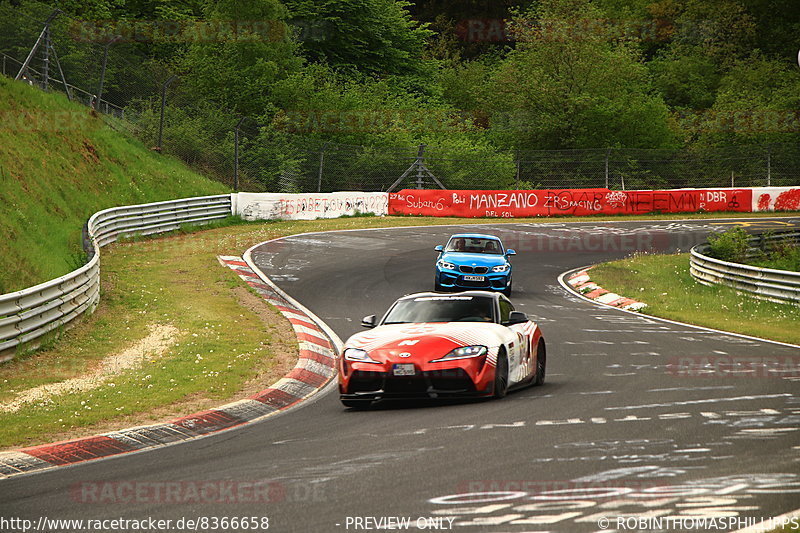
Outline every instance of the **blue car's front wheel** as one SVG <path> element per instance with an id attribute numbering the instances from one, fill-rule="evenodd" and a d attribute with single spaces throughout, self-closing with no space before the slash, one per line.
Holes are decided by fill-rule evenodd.
<path id="1" fill-rule="evenodd" d="M 435 281 L 434 286 L 436 292 L 443 292 L 444 290 L 442 286 L 439 281 L 439 274 L 437 273 L 435 277 Z"/>
<path id="2" fill-rule="evenodd" d="M 511 296 L 512 288 L 512 279 L 510 275 L 509 276 L 507 282 L 506 288 L 502 291 L 505 296 L 509 297 Z"/>

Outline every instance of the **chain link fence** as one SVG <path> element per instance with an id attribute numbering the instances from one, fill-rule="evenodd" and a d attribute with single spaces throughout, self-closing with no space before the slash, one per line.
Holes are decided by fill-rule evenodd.
<path id="1" fill-rule="evenodd" d="M 493 189 L 556 189 L 604 187 L 617 190 L 710 187 L 786 186 L 800 184 L 800 145 L 737 146 L 663 150 L 624 149 L 500 151 L 471 152 L 444 146 L 361 146 L 296 135 L 211 106 L 186 90 L 186 81 L 149 55 L 148 46 L 158 46 L 166 56 L 175 43 L 142 41 L 129 34 L 118 35 L 119 23 L 108 27 L 71 18 L 42 3 L 27 2 L 21 7 L 0 3 L 0 57 L 3 74 L 51 91 L 64 92 L 67 97 L 103 113 L 110 125 L 138 137 L 149 148 L 178 157 L 196 169 L 236 190 L 255 192 L 328 192 L 344 190 L 387 191 L 408 188 Z"/>

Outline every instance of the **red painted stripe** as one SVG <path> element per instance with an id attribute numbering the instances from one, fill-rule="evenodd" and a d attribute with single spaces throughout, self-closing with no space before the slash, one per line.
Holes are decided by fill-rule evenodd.
<path id="1" fill-rule="evenodd" d="M 250 286 L 267 290 L 271 290 L 271 287 L 262 283 L 257 282 L 253 281 L 246 281 Z"/>
<path id="2" fill-rule="evenodd" d="M 278 409 L 284 409 L 298 402 L 301 399 L 289 393 L 279 389 L 270 388 L 250 397 L 253 399 Z"/>
<path id="3" fill-rule="evenodd" d="M 317 325 L 311 322 L 302 320 L 296 318 L 290 317 L 288 317 L 288 320 L 293 324 L 302 326 L 319 331 L 320 329 Z"/>
<path id="4" fill-rule="evenodd" d="M 330 357 L 308 350 L 300 350 L 299 354 L 299 358 L 312 360 L 329 367 L 334 367 L 336 362 L 334 358 Z"/>
<path id="5" fill-rule="evenodd" d="M 239 266 L 248 267 L 249 269 L 249 265 L 245 262 L 243 261 L 233 260 L 224 260 L 225 263 L 229 265 L 235 265 Z"/>
<path id="6" fill-rule="evenodd" d="M 608 305 L 616 307 L 622 306 L 627 299 L 628 298 L 622 297 L 619 298 L 607 304 Z"/>
<path id="7" fill-rule="evenodd" d="M 311 342 L 327 348 L 331 347 L 329 342 L 325 339 L 321 338 L 302 332 L 295 332 L 298 340 L 302 341 Z"/>
<path id="8" fill-rule="evenodd" d="M 586 294 L 585 296 L 590 299 L 594 299 L 605 294 L 610 292 L 606 290 L 601 288 L 598 288 Z"/>
<path id="9" fill-rule="evenodd" d="M 249 270 L 244 270 L 240 268 L 234 268 L 233 270 L 239 274 L 239 275 L 249 277 L 258 277 L 253 271 Z"/>
<path id="10" fill-rule="evenodd" d="M 328 381 L 327 377 L 305 369 L 299 368 L 295 368 L 285 377 L 294 379 L 315 387 L 320 387 Z"/>
<path id="11" fill-rule="evenodd" d="M 64 465 L 132 451 L 134 448 L 122 442 L 106 436 L 94 436 L 76 440 L 44 445 L 23 449 L 19 451 L 43 460 L 54 465 Z"/>
<path id="12" fill-rule="evenodd" d="M 636 303 L 641 303 L 637 301 L 629 298 L 623 297 L 622 299 L 614 303 L 615 306 L 622 307 Z"/>

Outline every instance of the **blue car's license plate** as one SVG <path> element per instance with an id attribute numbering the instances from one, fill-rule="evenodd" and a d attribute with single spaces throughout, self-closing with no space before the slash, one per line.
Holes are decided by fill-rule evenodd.
<path id="1" fill-rule="evenodd" d="M 485 281 L 485 277 L 484 276 L 466 275 L 464 276 L 463 277 L 464 281 L 476 281 L 478 282 Z"/>
<path id="2" fill-rule="evenodd" d="M 416 370 L 414 364 L 408 363 L 410 364 L 393 364 L 393 376 L 413 376 L 416 374 Z"/>

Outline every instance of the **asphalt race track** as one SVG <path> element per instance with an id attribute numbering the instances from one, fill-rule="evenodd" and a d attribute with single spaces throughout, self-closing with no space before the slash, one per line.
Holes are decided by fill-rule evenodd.
<path id="1" fill-rule="evenodd" d="M 343 409 L 333 388 L 303 406 L 254 425 L 178 445 L 0 481 L 0 517 L 82 519 L 172 520 L 172 531 L 244 531 L 244 527 L 175 527 L 177 519 L 257 517 L 258 527 L 248 523 L 248 531 L 263 531 L 268 516 L 270 532 L 377 531 L 380 525 L 431 531 L 544 532 L 639 531 L 633 522 L 618 523 L 616 517 L 739 516 L 758 520 L 800 509 L 800 349 L 668 323 L 595 305 L 566 292 L 557 281 L 560 273 L 626 255 L 636 250 L 684 251 L 711 232 L 731 227 L 731 219 L 677 222 L 576 223 L 432 227 L 301 235 L 263 245 L 252 252 L 256 262 L 278 285 L 324 320 L 342 339 L 359 330 L 361 316 L 381 313 L 399 295 L 432 289 L 436 246 L 458 231 L 486 231 L 501 236 L 508 247 L 515 248 L 513 302 L 541 326 L 548 342 L 547 384 L 509 394 L 504 400 L 435 404 L 389 404 L 365 412 Z M 800 218 L 752 221 L 749 229 L 800 227 Z M 746 363 L 731 367 L 734 357 Z"/>

